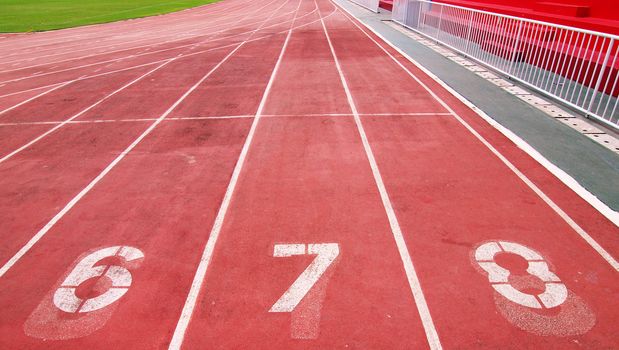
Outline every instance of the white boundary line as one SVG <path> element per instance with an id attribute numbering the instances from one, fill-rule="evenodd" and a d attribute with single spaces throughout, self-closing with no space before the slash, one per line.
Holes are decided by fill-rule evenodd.
<path id="1" fill-rule="evenodd" d="M 204 283 L 206 272 L 210 264 L 216 244 L 240 174 L 242 170 L 257 127 L 262 115 L 263 110 L 275 79 L 292 33 L 294 24 L 298 11 L 303 0 L 299 0 L 299 4 L 292 21 L 278 58 L 272 72 L 269 80 L 262 97 L 254 119 L 234 169 L 223 199 L 211 230 L 209 237 L 198 266 L 189 292 L 169 346 L 168 350 L 180 350 L 201 289 Z"/>
<path id="2" fill-rule="evenodd" d="M 46 85 L 30 88 L 23 90 L 16 91 L 2 95 L 0 95 L 0 99 L 3 98 L 17 95 L 37 90 L 53 87 L 60 85 L 65 85 L 72 82 L 91 79 L 94 78 L 107 75 L 125 71 L 135 69 L 146 66 L 152 65 L 166 61 L 171 58 L 168 58 L 160 60 L 137 65 L 110 71 L 91 75 L 83 75 L 77 78 L 63 81 L 57 83 L 53 83 Z"/>
<path id="3" fill-rule="evenodd" d="M 119 122 L 132 122 L 153 121 L 157 118 L 125 118 L 121 119 L 100 119 L 82 120 L 60 121 L 46 121 L 24 122 L 18 122 L 0 123 L 0 127 L 7 126 L 20 126 L 43 125 L 53 125 L 65 123 L 74 124 L 104 123 Z M 364 117 L 415 117 L 452 116 L 452 113 L 403 113 L 400 112 L 396 113 L 360 113 L 357 115 Z M 351 113 L 322 113 L 313 114 L 263 114 L 262 118 L 289 118 L 298 117 L 302 118 L 335 117 L 348 117 L 355 116 Z M 206 116 L 184 117 L 174 117 L 166 118 L 166 121 L 187 120 L 229 119 L 254 117 L 254 115 L 228 115 L 224 116 Z"/>
<path id="4" fill-rule="evenodd" d="M 74 53 L 84 51 L 90 51 L 102 49 L 110 47 L 110 48 L 142 41 L 149 41 L 164 40 L 158 42 L 123 48 L 117 50 L 102 52 L 81 56 L 64 59 L 11 69 L 2 70 L 0 73 L 5 73 L 64 62 L 74 60 L 88 58 L 110 53 L 155 46 L 163 44 L 197 38 L 214 34 L 218 32 L 203 32 L 207 30 L 224 26 L 229 24 L 227 19 L 219 17 L 217 21 L 209 24 L 218 23 L 205 28 L 203 24 L 195 24 L 188 27 L 182 27 L 178 33 L 170 33 L 164 26 L 158 31 L 166 33 L 163 35 L 153 35 L 149 37 L 130 41 L 111 42 L 101 46 L 83 48 L 78 50 L 72 50 L 68 53 Z M 83 47 L 84 42 L 78 42 L 74 45 L 67 47 L 52 47 L 44 49 L 49 51 L 58 50 L 69 50 L 74 47 Z M 0 62 L 0 67 L 16 62 L 21 62 L 32 57 L 23 57 L 8 61 Z M 65 55 L 67 51 L 34 57 L 37 59 Z M 251 8 L 246 12 L 258 11 L 276 1 L 272 0 L 271 2 L 257 9 Z M 180 34 L 186 35 L 178 39 L 172 39 L 166 40 L 168 38 L 176 37 Z M 109 34 L 108 36 L 120 35 L 122 32 Z M 152 32 L 145 29 L 140 33 L 146 32 L 150 34 Z M 187 35 L 187 33 L 193 33 L 197 32 L 200 34 L 192 35 Z M 85 38 L 83 41 L 91 42 L 92 39 Z M 23 55 L 28 55 L 33 52 L 24 52 Z M 130 33 L 135 36 L 136 33 Z M 236 17 L 232 15 L 228 17 Z M 255 23 L 247 23 L 250 25 Z M 48 45 L 54 45 L 53 43 Z"/>
<path id="5" fill-rule="evenodd" d="M 247 42 L 244 41 L 239 44 L 231 51 L 216 65 L 188 90 L 135 140 L 116 158 L 84 188 L 59 212 L 40 230 L 12 257 L 0 268 L 0 278 L 26 254 L 61 218 L 68 212 L 104 177 L 131 151 L 147 136 L 182 102 L 203 82 L 211 75 L 236 52 Z"/>
<path id="6" fill-rule="evenodd" d="M 434 350 L 440 350 L 442 347 L 427 304 L 416 272 L 396 215 L 371 148 L 351 93 L 333 46 L 324 22 L 321 17 L 322 28 L 325 34 L 340 77 L 341 82 L 344 88 L 348 102 L 353 113 L 355 122 L 362 141 L 363 146 L 371 168 L 391 229 L 397 247 L 404 267 L 409 285 L 422 322 L 423 326 L 430 348 Z"/>
<path id="7" fill-rule="evenodd" d="M 22 33 L 13 33 L 17 36 L 22 36 L 27 46 L 19 47 L 20 53 L 32 53 L 27 50 L 35 51 L 40 46 L 72 44 L 82 40 L 101 40 L 111 35 L 116 35 L 128 29 L 139 30 L 146 30 L 151 26 L 153 21 L 160 21 L 157 15 L 129 20 L 87 25 L 75 27 L 28 34 Z M 175 17 L 180 17 L 165 22 L 166 26 L 173 26 L 177 23 L 188 20 L 181 13 L 187 11 L 191 11 L 196 13 L 185 13 L 188 17 L 193 17 L 209 15 L 216 15 L 230 11 L 236 4 L 235 2 L 217 2 L 166 14 L 169 17 L 176 15 L 181 15 Z M 10 49 L 12 42 L 6 42 L 6 45 L 0 45 L 0 50 Z M 220 4 L 231 5 L 227 8 L 221 8 Z M 240 5 L 251 3 L 251 1 L 240 2 Z M 9 56 L 13 58 L 16 54 Z M 75 34 L 69 32 L 79 32 Z M 62 41 L 57 41 L 60 39 L 65 39 Z M 206 6 L 212 6 L 207 9 Z"/>
<path id="8" fill-rule="evenodd" d="M 79 66 L 74 66 L 55 71 L 45 72 L 38 72 L 32 75 L 24 76 L 8 80 L 0 81 L 0 84 L 4 84 L 37 78 L 44 76 L 56 74 L 89 67 L 93 67 L 108 63 L 112 63 L 131 58 L 146 56 L 166 51 L 176 50 L 190 46 L 197 45 L 194 43 L 187 44 L 159 50 L 146 52 L 100 61 Z M 212 42 L 230 39 L 245 35 L 252 32 L 251 30 L 235 34 L 208 41 Z M 226 28 L 203 36 L 211 36 L 234 29 L 235 28 Z M 207 51 L 236 45 L 238 43 L 231 43 L 225 45 L 204 50 Z M 289 21 L 287 20 L 264 27 L 265 28 L 275 27 Z M 144 64 L 151 64 L 160 62 L 171 58 L 171 55 L 169 57 L 148 63 Z M 260 38 L 252 39 L 255 40 L 259 40 L 273 35 L 267 35 Z M 0 96 L 1 97 L 19 93 L 24 91 L 20 91 L 9 94 Z M 28 90 L 38 89 L 43 87 L 37 87 Z M 52 86 L 59 83 L 55 83 L 46 86 Z M 311 12 L 302 16 L 301 17 L 311 14 Z M 159 44 L 153 44 L 152 47 Z"/>
<path id="9" fill-rule="evenodd" d="M 203 31 L 198 34 L 186 36 L 180 38 L 161 41 L 135 46 L 126 47 L 121 49 L 108 51 L 49 62 L 0 71 L 0 75 L 21 70 L 30 69 L 38 67 L 50 66 L 56 64 L 99 56 L 108 55 L 124 51 L 146 48 L 150 48 L 176 42 L 198 39 L 202 42 L 209 39 L 211 36 L 236 29 L 248 27 L 254 24 L 261 23 L 262 20 L 257 20 L 253 22 L 237 25 L 241 22 L 257 12 L 277 1 L 273 0 L 256 9 L 252 8 L 242 17 L 231 26 L 228 22 L 205 28 L 199 28 L 190 31 L 193 32 Z M 17 79 L 9 80 L 5 80 L 2 82 L 10 82 L 42 76 L 48 74 L 66 71 L 71 69 L 80 68 L 97 65 L 109 62 L 114 62 L 119 60 L 153 54 L 171 50 L 174 50 L 194 45 L 196 43 L 189 43 L 158 50 L 138 53 L 130 52 L 123 56 L 105 60 L 101 60 L 82 66 L 73 66 L 72 68 L 49 72 L 42 74 L 35 74 L 27 76 L 23 76 Z M 245 32 L 232 35 L 217 40 L 231 38 L 253 32 L 250 30 Z M 166 39 L 162 37 L 153 37 L 148 39 L 140 39 L 136 41 Z M 223 27 L 224 28 L 209 32 L 202 32 L 206 29 L 218 28 Z M 118 46 L 131 42 L 121 42 L 111 46 Z M 294 11 L 287 13 L 283 13 L 273 18 L 281 17 Z M 173 35 L 167 35 L 171 37 L 177 37 Z M 236 15 L 230 17 L 239 17 Z M 25 61 L 23 59 L 16 61 Z M 57 55 L 65 54 L 64 52 Z M 85 49 L 80 51 L 89 50 Z"/>
<path id="10" fill-rule="evenodd" d="M 16 104 L 1 111 L 0 110 L 0 115 L 19 107 L 25 104 L 45 95 L 65 86 L 73 82 L 77 81 L 77 79 L 72 80 L 68 81 L 62 83 L 36 95 Z"/>
<path id="11" fill-rule="evenodd" d="M 203 42 L 218 34 L 239 28 L 243 28 L 246 26 L 233 27 L 228 27 L 213 32 L 197 35 L 187 38 L 176 39 L 122 49 L 66 59 L 60 61 L 48 62 L 30 66 L 4 71 L 0 71 L 0 75 L 20 70 L 30 69 L 38 67 L 50 66 L 56 64 L 99 56 L 110 55 L 119 52 L 163 45 L 170 43 L 191 39 L 192 40 L 203 37 L 207 37 L 198 41 Z M 193 46 L 197 43 L 189 43 L 168 48 L 163 48 L 158 50 L 138 53 L 130 52 L 124 56 L 101 60 L 79 66 L 72 66 L 54 71 L 43 71 L 6 80 L 1 81 L 0 83 L 7 83 L 25 80 L 53 74 L 55 74 L 77 69 L 96 66 L 111 62 L 115 62 L 129 58 L 141 57 L 168 51 L 180 49 L 187 47 Z M 248 31 L 220 38 L 212 41 L 216 41 L 228 39 L 247 34 L 253 32 L 250 30 Z M 242 18 L 238 22 L 242 21 L 248 16 L 255 13 L 249 13 Z M 278 0 L 272 0 L 269 4 L 262 6 L 261 9 Z M 250 24 L 260 23 L 262 21 L 257 21 Z M 224 26 L 223 23 L 220 27 Z"/>
<path id="12" fill-rule="evenodd" d="M 145 33 L 152 34 L 148 39 L 160 39 L 163 34 L 168 36 L 198 31 L 200 24 L 198 21 L 208 21 L 213 23 L 226 22 L 228 17 L 233 17 L 233 15 L 225 16 L 232 11 L 243 10 L 247 10 L 247 5 L 254 4 L 250 1 L 243 3 L 230 6 L 226 9 L 218 12 L 213 10 L 196 15 L 190 15 L 172 20 L 168 19 L 158 18 L 151 22 L 157 22 L 158 27 L 154 32 L 152 29 L 153 23 L 137 23 L 136 19 L 124 21 L 117 21 L 115 24 L 122 24 L 116 26 L 110 30 L 102 30 L 97 27 L 104 27 L 105 24 L 91 25 L 92 32 L 74 36 L 68 36 L 75 40 L 69 41 L 57 41 L 65 38 L 64 32 L 70 29 L 76 29 L 85 28 L 85 26 L 54 31 L 58 36 L 54 38 L 47 38 L 49 42 L 29 43 L 33 45 L 18 48 L 19 52 L 6 57 L 13 58 L 21 54 L 29 54 L 35 51 L 42 46 L 44 51 L 51 51 L 55 49 L 64 48 L 69 49 L 80 45 L 84 41 L 88 41 L 94 43 L 116 39 L 121 35 L 127 34 L 133 37 L 140 37 Z M 43 35 L 52 33 L 52 31 L 34 33 L 34 35 Z M 0 64 L 10 63 L 14 61 L 5 61 Z M 170 32 L 170 27 L 178 30 Z M 189 17 L 200 17 L 197 20 Z M 205 27 L 202 29 L 209 29 L 212 27 Z M 223 2 L 217 2 L 219 5 Z M 185 26 L 179 26 L 180 23 Z M 92 48 L 99 48 L 104 46 L 102 46 Z M 114 24 L 111 22 L 106 24 Z"/>
<path id="13" fill-rule="evenodd" d="M 217 28 L 221 27 L 225 28 L 210 32 L 203 32 L 204 28 L 199 28 L 191 31 L 193 32 L 202 31 L 199 34 L 178 38 L 174 35 L 168 35 L 171 37 L 175 37 L 175 39 L 164 40 L 136 46 L 131 46 L 114 50 L 110 50 L 82 56 L 73 57 L 26 66 L 4 70 L 0 71 L 0 74 L 5 74 L 23 70 L 54 65 L 58 65 L 62 63 L 91 58 L 99 56 L 109 55 L 125 51 L 131 51 L 122 56 L 107 60 L 101 60 L 94 62 L 90 65 L 100 64 L 108 62 L 113 62 L 121 59 L 151 54 L 185 47 L 193 45 L 195 43 L 189 43 L 149 52 L 143 53 L 136 53 L 139 49 L 150 48 L 167 44 L 197 39 L 204 42 L 204 37 L 212 36 L 223 32 L 246 27 L 253 24 L 262 22 L 258 21 L 237 26 L 230 26 L 229 23 L 223 23 L 209 28 Z M 126 42 L 121 42 L 108 46 L 114 48 L 118 46 L 134 42 L 148 40 L 154 41 L 163 38 L 151 37 L 153 38 L 142 39 Z M 277 0 L 272 1 L 258 9 L 259 10 L 268 6 Z M 244 19 L 249 15 L 254 13 L 250 13 L 237 22 L 237 23 Z M 66 55 L 66 53 L 62 52 L 54 55 Z M 79 51 L 93 51 L 87 48 Z M 34 74 L 29 76 L 22 77 L 27 78 L 35 76 Z M 28 59 L 21 59 L 16 62 L 24 61 Z M 35 58 L 38 59 L 46 57 L 44 56 Z"/>
<path id="14" fill-rule="evenodd" d="M 120 72 L 163 62 L 172 58 L 172 56 L 166 58 L 137 65 L 92 75 L 88 75 L 75 79 L 68 80 L 37 87 L 27 89 L 13 92 L 8 94 L 0 95 L 0 98 L 11 96 L 31 91 L 55 86 L 75 80 L 83 80 Z M 221 49 L 237 45 L 239 43 L 231 43 L 187 54 L 185 54 L 181 57 L 187 57 Z M 248 40 L 248 42 L 263 40 L 278 34 L 284 33 L 288 30 L 269 34 Z M 290 21 L 287 20 L 280 22 L 264 27 L 264 29 L 278 26 Z M 222 39 L 226 39 L 250 33 L 253 31 L 247 31 L 245 32 L 222 38 Z M 301 25 L 295 26 L 293 29 L 304 27 L 318 21 L 316 20 Z M 316 10 L 298 17 L 300 18 L 304 17 L 316 11 Z M 336 12 L 335 9 L 333 12 L 323 18 L 327 18 Z M 216 39 L 211 41 L 217 41 L 221 39 Z"/>
<path id="15" fill-rule="evenodd" d="M 426 74 L 479 115 L 487 122 L 494 127 L 539 163 L 587 202 L 616 225 L 619 225 L 619 214 L 608 207 L 580 185 L 570 176 L 551 163 L 523 140 L 482 112 L 470 102 L 456 92 L 425 68 L 401 50 L 392 44 L 366 24 L 360 21 L 368 29 L 407 59 Z M 536 185 L 493 146 L 452 109 L 426 85 L 365 31 L 354 21 L 348 18 L 361 31 L 380 48 L 408 74 L 436 99 L 441 105 L 453 114 L 455 118 L 516 175 L 535 193 L 608 263 L 615 271 L 619 271 L 619 262 L 609 253 L 565 212 Z M 347 12 L 350 16 L 355 17 L 349 11 L 340 5 L 330 0 L 340 8 Z"/>
<path id="16" fill-rule="evenodd" d="M 4 162 L 27 148 L 31 146 L 55 131 L 94 108 L 113 96 L 129 87 L 147 76 L 179 58 L 178 56 L 165 62 L 127 83 L 89 106 L 67 119 L 28 142 L 17 149 L 11 152 L 0 159 L 0 164 Z"/>
<path id="17" fill-rule="evenodd" d="M 175 57 L 164 61 L 160 65 L 119 88 L 71 117 L 61 122 L 57 125 L 29 142 L 10 153 L 0 159 L 0 164 L 27 148 L 31 146 L 63 126 L 73 121 L 87 112 L 105 101 L 111 97 L 124 90 L 145 77 L 174 61 L 184 57 L 185 55 L 181 53 Z M 54 90 L 67 85 L 77 80 L 73 80 L 38 95 L 11 108 L 14 108 L 35 99 L 36 98 Z M 245 19 L 259 11 L 262 7 L 261 8 L 245 15 L 241 17 L 238 21 L 234 22 L 233 26 L 237 23 Z M 193 44 L 192 49 L 204 43 L 204 40 Z M 283 2 L 277 9 L 281 8 L 287 2 Z M 272 0 L 269 4 L 270 4 L 278 0 Z M 247 38 L 249 39 L 255 32 L 255 31 Z M 209 38 L 216 36 L 212 35 Z M 0 112 L 1 115 L 4 112 Z"/>

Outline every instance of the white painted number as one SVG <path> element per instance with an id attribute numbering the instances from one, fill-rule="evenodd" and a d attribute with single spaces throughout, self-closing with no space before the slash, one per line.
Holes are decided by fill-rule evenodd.
<path id="1" fill-rule="evenodd" d="M 54 294 L 53 301 L 57 308 L 68 313 L 85 313 L 101 309 L 113 303 L 122 297 L 128 290 L 132 282 L 132 277 L 130 272 L 125 267 L 107 264 L 97 264 L 106 258 L 121 257 L 128 262 L 144 258 L 143 254 L 139 249 L 125 246 L 115 246 L 98 250 L 90 254 L 81 260 L 61 284 Z M 104 293 L 92 298 L 86 298 L 82 299 L 77 296 L 76 291 L 78 287 L 89 279 L 103 277 L 103 276 L 108 278 L 112 283 Z"/>
<path id="2" fill-rule="evenodd" d="M 326 243 L 322 244 L 275 244 L 273 257 L 288 257 L 302 255 L 318 255 L 312 262 L 286 291 L 275 303 L 268 312 L 292 312 L 301 301 L 308 293 L 339 255 L 339 245 L 336 243 Z"/>
<path id="3" fill-rule="evenodd" d="M 69 269 L 69 274 L 65 273 L 49 291 L 32 312 L 24 324 L 24 331 L 28 336 L 46 340 L 64 340 L 85 337 L 102 328 L 112 316 L 118 305 L 117 301 L 127 292 L 132 283 L 132 274 L 128 271 L 139 267 L 144 257 L 143 253 L 136 248 L 125 246 L 116 246 L 99 249 L 83 255 Z"/>
<path id="4" fill-rule="evenodd" d="M 568 291 L 557 275 L 550 271 L 548 265 L 541 255 L 529 248 L 523 245 L 511 242 L 501 241 L 494 241 L 483 244 L 476 249 L 475 254 L 475 259 L 479 266 L 487 272 L 489 281 L 493 288 L 503 296 L 513 302 L 526 307 L 539 309 L 546 308 L 554 308 L 564 303 L 568 296 Z M 540 279 L 545 284 L 545 290 L 542 294 L 535 295 L 524 293 L 513 287 L 509 281 L 510 271 L 502 267 L 495 262 L 495 256 L 503 252 L 519 255 L 526 260 L 528 264 L 526 271 L 530 274 Z"/>

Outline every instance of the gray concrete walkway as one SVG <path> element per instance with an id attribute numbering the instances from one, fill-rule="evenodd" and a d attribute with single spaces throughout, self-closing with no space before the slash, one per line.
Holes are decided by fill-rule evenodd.
<path id="1" fill-rule="evenodd" d="M 348 10 L 360 20 L 380 34 L 387 40 L 402 50 L 499 123 L 513 132 L 529 144 L 551 162 L 571 176 L 586 189 L 615 211 L 619 211 L 619 156 L 611 151 L 573 129 L 550 117 L 545 113 L 461 66 L 448 59 L 444 56 L 395 29 L 388 21 L 390 17 L 390 12 L 375 14 L 346 0 L 333 0 Z"/>

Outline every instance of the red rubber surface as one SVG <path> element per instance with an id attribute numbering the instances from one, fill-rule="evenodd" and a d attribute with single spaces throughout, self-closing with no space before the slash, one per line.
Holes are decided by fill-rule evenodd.
<path id="1" fill-rule="evenodd" d="M 493 147 L 615 259 L 619 254 L 619 229 L 553 175 L 428 76 L 328 0 L 226 1 L 164 16 L 53 32 L 1 37 L 0 82 L 0 349 L 108 349 L 112 348 L 269 349 L 552 348 L 610 349 L 619 346 L 619 282 L 615 268 L 489 148 Z M 496 292 L 474 255 L 481 244 L 498 241 L 514 242 L 536 251 L 569 292 L 560 306 L 542 309 L 523 306 Z M 63 312 L 54 296 L 78 262 L 99 249 L 116 246 L 133 247 L 145 256 L 132 262 L 117 256 L 99 261 L 100 266 L 123 266 L 131 276 L 124 295 L 95 311 Z M 337 244 L 339 254 L 291 312 L 269 312 L 317 255 L 276 257 L 275 251 L 281 244 L 323 244 Z M 515 254 L 499 253 L 493 261 L 512 272 L 508 284 L 537 299 L 546 289 L 544 282 L 526 272 L 527 261 Z M 85 302 L 113 289 L 114 278 L 97 277 L 79 285 L 74 293 Z"/>

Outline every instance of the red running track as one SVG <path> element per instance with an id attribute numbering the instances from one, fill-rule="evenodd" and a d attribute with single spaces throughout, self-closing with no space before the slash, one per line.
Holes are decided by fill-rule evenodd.
<path id="1" fill-rule="evenodd" d="M 606 349 L 619 347 L 618 227 L 420 69 L 329 0 L 226 1 L 161 17 L 0 39 L 0 49 L 11 52 L 0 59 L 0 323 L 0 348 L 92 349 L 127 348 L 136 349 L 345 348 L 373 349 L 444 348 L 577 348 Z"/>

